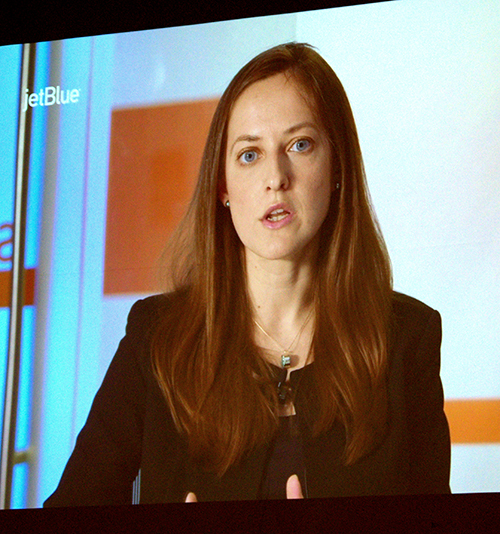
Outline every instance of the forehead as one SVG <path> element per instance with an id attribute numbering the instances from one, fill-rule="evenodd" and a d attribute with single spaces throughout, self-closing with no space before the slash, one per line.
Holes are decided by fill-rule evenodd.
<path id="1" fill-rule="evenodd" d="M 277 74 L 254 83 L 245 89 L 234 103 L 229 116 L 228 135 L 242 133 L 236 130 L 248 128 L 271 127 L 289 127 L 293 122 L 298 121 L 318 122 L 316 116 L 316 111 L 312 96 L 304 88 L 294 77 L 283 74 Z"/>

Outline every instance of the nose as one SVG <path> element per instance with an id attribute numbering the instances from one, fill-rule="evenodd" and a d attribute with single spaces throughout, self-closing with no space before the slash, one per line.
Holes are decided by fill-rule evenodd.
<path id="1" fill-rule="evenodd" d="M 268 159 L 269 166 L 266 170 L 266 189 L 274 191 L 284 190 L 288 189 L 290 182 L 290 169 L 285 156 L 280 154 Z"/>

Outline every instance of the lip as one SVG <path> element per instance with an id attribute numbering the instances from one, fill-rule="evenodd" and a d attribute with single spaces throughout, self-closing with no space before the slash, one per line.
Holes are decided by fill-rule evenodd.
<path id="1" fill-rule="evenodd" d="M 294 212 L 290 206 L 286 203 L 279 203 L 273 205 L 268 208 L 261 219 L 262 224 L 267 228 L 272 229 L 279 229 L 289 224 L 293 220 L 294 216 Z M 272 221 L 268 219 L 269 215 L 276 210 L 282 210 L 288 214 L 282 219 L 276 221 Z"/>

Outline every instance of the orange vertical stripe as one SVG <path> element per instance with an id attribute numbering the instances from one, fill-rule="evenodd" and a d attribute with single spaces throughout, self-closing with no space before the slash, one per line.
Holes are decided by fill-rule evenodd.
<path id="1" fill-rule="evenodd" d="M 0 307 L 9 307 L 11 299 L 11 291 L 12 275 L 10 270 L 6 271 L 0 271 Z M 36 270 L 32 268 L 25 271 L 25 300 L 24 305 L 33 305 L 35 296 L 35 286 Z"/>

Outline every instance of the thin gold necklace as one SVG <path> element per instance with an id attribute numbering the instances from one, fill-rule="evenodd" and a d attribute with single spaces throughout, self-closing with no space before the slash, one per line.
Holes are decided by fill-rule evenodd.
<path id="1" fill-rule="evenodd" d="M 253 320 L 257 327 L 269 338 L 277 345 L 279 346 L 282 351 L 281 358 L 281 366 L 285 369 L 290 367 L 291 363 L 291 358 L 292 354 L 291 349 L 295 343 L 299 338 L 312 315 L 313 309 L 312 307 L 311 310 L 305 320 L 302 326 L 296 335 L 288 348 L 286 348 L 266 331 L 257 321 L 255 318 Z"/>

